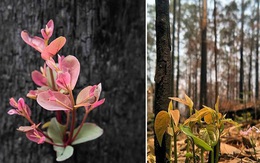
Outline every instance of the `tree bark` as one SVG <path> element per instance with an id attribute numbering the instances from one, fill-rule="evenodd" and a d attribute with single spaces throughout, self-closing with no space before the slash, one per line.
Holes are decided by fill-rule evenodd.
<path id="1" fill-rule="evenodd" d="M 259 28 L 260 24 L 259 26 L 260 23 L 259 18 L 260 20 L 259 15 L 260 17 L 259 12 L 259 0 L 258 0 L 257 5 L 257 34 L 256 39 L 257 37 L 256 42 L 256 51 L 255 66 L 256 77 L 255 82 L 255 98 L 258 99 L 259 97 L 259 80 L 258 82 L 259 76 L 259 60 L 258 62 L 259 56 L 259 49 L 258 51 L 259 45 L 259 30 L 260 26 Z"/>
<path id="2" fill-rule="evenodd" d="M 155 85 L 155 99 L 154 110 L 155 116 L 162 110 L 167 110 L 169 102 L 168 96 L 169 98 L 171 95 L 171 76 L 172 72 L 171 71 L 171 67 L 170 46 L 171 46 L 170 42 L 169 11 L 169 1 L 167 0 L 156 0 L 156 36 L 157 58 L 156 64 Z M 155 148 L 156 162 L 159 163 L 164 163 L 167 161 L 166 156 L 167 146 L 166 144 L 170 145 L 169 138 L 166 138 L 169 136 L 164 136 L 163 143 L 162 141 L 162 146 L 160 147 L 155 135 Z"/>
<path id="3" fill-rule="evenodd" d="M 201 34 L 201 68 L 201 72 L 200 89 L 200 102 L 199 107 L 202 107 L 202 105 L 207 105 L 207 0 L 203 0 L 203 13 L 202 17 Z"/>
<path id="4" fill-rule="evenodd" d="M 244 68 L 243 51 L 244 35 L 244 30 L 243 32 L 244 28 L 244 0 L 242 0 L 241 9 L 242 7 L 241 14 L 241 32 L 240 37 L 241 35 L 240 50 L 240 70 L 239 85 L 239 98 L 241 103 L 243 103 L 243 98 L 244 92 L 243 88 L 244 76 Z"/>
<path id="5" fill-rule="evenodd" d="M 176 1 L 178 0 L 173 0 L 173 17 L 172 32 L 172 57 L 171 55 L 172 61 L 172 82 L 171 80 L 172 85 L 171 92 L 172 90 L 171 95 L 171 96 L 175 96 L 174 94 L 174 90 L 175 86 L 174 88 L 175 79 L 174 81 L 175 77 L 175 31 L 176 15 L 177 15 L 176 12 Z M 177 94 L 176 96 L 178 96 Z"/>
<path id="6" fill-rule="evenodd" d="M 29 90 L 37 88 L 32 82 L 30 75 L 31 71 L 39 69 L 44 63 L 40 58 L 40 54 L 23 42 L 20 36 L 20 32 L 25 29 L 31 33 L 29 34 L 40 36 L 40 30 L 47 23 L 49 19 L 53 19 L 55 24 L 54 36 L 50 40 L 61 35 L 67 37 L 67 42 L 59 54 L 64 55 L 73 55 L 77 57 L 81 65 L 80 77 L 76 86 L 75 94 L 88 85 L 102 83 L 102 91 L 101 96 L 107 99 L 105 103 L 90 114 L 87 120 L 95 123 L 99 126 L 104 129 L 103 135 L 98 139 L 75 146 L 75 151 L 73 157 L 64 162 L 84 163 L 101 162 L 124 162 L 128 163 L 137 162 L 145 162 L 145 85 L 145 10 L 143 1 L 134 1 L 128 0 L 124 1 L 100 0 L 65 0 L 61 1 L 55 0 L 51 1 L 43 0 L 36 1 L 28 0 L 19 1 L 11 0 L 2 0 L 0 3 L 0 34 L 0 45 L 1 49 L 0 56 L 0 78 L 1 82 L 0 87 L 1 94 L 0 98 L 1 102 L 0 107 L 0 152 L 0 162 L 16 163 L 24 163 L 33 162 L 46 163 L 55 162 L 56 157 L 51 145 L 44 144 L 39 145 L 28 140 L 24 134 L 15 130 L 20 126 L 29 125 L 24 119 L 18 116 L 9 116 L 6 112 L 10 109 L 9 100 L 10 96 L 16 99 L 20 97 L 25 97 Z M 26 101 L 32 109 L 32 119 L 42 123 L 49 121 L 54 114 L 41 109 L 33 100 L 26 99 Z"/>
<path id="7" fill-rule="evenodd" d="M 177 69 L 176 84 L 176 95 L 178 98 L 179 94 L 179 86 L 180 70 L 180 36 L 181 20 L 181 0 L 179 0 L 178 3 L 178 29 L 177 31 L 178 35 L 177 50 L 178 51 L 177 58 Z M 176 108 L 178 108 L 178 102 L 174 103 L 176 104 Z"/>
<path id="8" fill-rule="evenodd" d="M 214 60 L 215 64 L 215 101 L 217 100 L 218 96 L 218 72 L 217 59 L 218 61 L 217 57 L 218 55 L 217 51 L 218 53 L 217 42 L 217 4 L 216 0 L 214 0 L 214 35 L 215 39 L 214 46 L 214 51 L 215 55 L 213 56 L 215 56 Z"/>

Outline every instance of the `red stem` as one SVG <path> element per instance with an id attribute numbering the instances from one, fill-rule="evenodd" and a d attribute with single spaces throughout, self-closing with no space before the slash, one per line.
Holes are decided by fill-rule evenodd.
<path id="1" fill-rule="evenodd" d="M 83 119 L 80 125 L 78 130 L 77 131 L 77 132 L 74 137 L 73 137 L 71 142 L 73 142 L 76 138 L 78 135 L 80 131 L 83 126 L 84 122 L 85 122 L 89 112 L 91 111 L 87 111 L 85 114 Z"/>

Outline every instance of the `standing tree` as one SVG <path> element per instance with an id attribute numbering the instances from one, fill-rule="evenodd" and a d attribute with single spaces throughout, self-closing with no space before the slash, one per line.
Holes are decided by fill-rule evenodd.
<path id="1" fill-rule="evenodd" d="M 179 96 L 179 88 L 180 72 L 180 36 L 181 20 L 181 0 L 179 0 L 178 3 L 178 25 L 177 32 L 178 36 L 177 47 L 177 69 L 176 84 L 176 96 Z M 178 103 L 176 103 L 176 108 L 178 107 Z"/>
<path id="2" fill-rule="evenodd" d="M 243 101 L 243 96 L 244 92 L 243 90 L 244 74 L 244 66 L 243 51 L 244 45 L 243 47 L 244 41 L 244 7 L 245 9 L 244 4 L 244 0 L 242 0 L 241 9 L 241 25 L 240 42 L 240 70 L 239 87 L 239 98 L 242 103 Z"/>
<path id="3" fill-rule="evenodd" d="M 199 104 L 200 108 L 202 105 L 207 105 L 207 0 L 203 0 L 203 8 L 202 12 L 203 12 L 202 16 L 201 25 L 201 72 L 200 89 L 200 100 Z"/>
<path id="4" fill-rule="evenodd" d="M 214 0 L 214 14 L 213 12 L 214 16 L 214 35 L 215 39 L 214 46 L 214 50 L 215 56 L 214 54 L 215 58 L 214 56 L 215 66 L 215 99 L 217 99 L 218 95 L 218 76 L 217 57 L 218 56 L 217 51 L 218 53 L 217 44 L 217 4 L 216 0 Z"/>
<path id="5" fill-rule="evenodd" d="M 178 0 L 173 0 L 173 16 L 172 31 L 172 50 L 171 48 L 172 52 L 172 78 L 171 76 L 172 80 L 172 87 L 171 89 L 172 93 L 171 93 L 173 97 L 174 95 L 174 87 L 175 79 L 174 81 L 175 76 L 174 75 L 175 69 L 174 64 L 175 66 L 175 53 L 174 55 L 175 51 L 175 30 L 176 14 L 176 1 Z M 177 93 L 176 96 L 178 96 Z"/>
<path id="6" fill-rule="evenodd" d="M 156 0 L 156 37 L 157 59 L 156 63 L 155 86 L 155 95 L 154 110 L 155 116 L 162 110 L 167 110 L 169 101 L 168 97 L 172 96 L 171 95 L 171 91 L 170 89 L 172 84 L 171 81 L 171 73 L 172 68 L 171 66 L 170 45 L 171 47 L 170 40 L 170 34 L 169 11 L 169 0 Z M 164 138 L 162 142 L 162 146 L 160 146 L 155 135 L 155 147 L 156 163 L 163 163 L 167 162 L 166 158 L 166 154 L 167 148 L 166 144 L 171 145 L 170 137 L 165 135 L 164 134 Z"/>
<path id="7" fill-rule="evenodd" d="M 258 80 L 259 78 L 259 60 L 258 62 L 259 56 L 259 29 L 260 23 L 259 18 L 260 20 L 259 15 L 260 17 L 259 12 L 259 0 L 257 0 L 257 28 L 256 43 L 256 51 L 255 66 L 256 77 L 255 80 L 255 98 L 258 99 L 259 95 L 259 84 Z"/>

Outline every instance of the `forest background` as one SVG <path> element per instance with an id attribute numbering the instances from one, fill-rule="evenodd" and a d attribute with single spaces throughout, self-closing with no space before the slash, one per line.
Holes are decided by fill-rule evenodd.
<path id="1" fill-rule="evenodd" d="M 206 0 L 198 0 L 194 1 L 184 0 L 171 0 L 169 12 L 170 19 L 171 47 L 172 64 L 173 92 L 172 96 L 183 97 L 184 92 L 193 100 L 196 108 L 200 107 L 201 99 L 208 99 L 201 104 L 210 106 L 214 105 L 217 96 L 219 96 L 223 105 L 228 106 L 234 106 L 240 103 L 248 104 L 252 103 L 256 104 L 259 97 L 259 63 L 258 59 L 259 47 L 259 1 L 242 0 L 242 1 L 235 0 L 226 2 L 214 0 L 208 0 L 206 10 L 203 6 Z M 148 112 L 152 112 L 153 104 L 154 82 L 156 57 L 155 8 L 155 2 L 149 0 L 147 6 L 147 66 Z M 206 36 L 204 41 L 202 39 L 202 31 L 205 25 L 206 31 Z M 206 24 L 202 23 L 204 9 L 206 12 Z M 202 50 L 202 41 L 206 43 L 206 54 Z M 187 110 L 180 106 L 182 114 L 187 114 Z"/>

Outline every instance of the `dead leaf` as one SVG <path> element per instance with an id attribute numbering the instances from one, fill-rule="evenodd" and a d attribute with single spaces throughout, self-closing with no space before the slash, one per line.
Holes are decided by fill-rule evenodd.
<path id="1" fill-rule="evenodd" d="M 241 153 L 241 150 L 233 146 L 229 145 L 225 143 L 221 143 L 220 147 L 221 153 L 222 154 L 229 154 L 230 155 L 237 154 Z"/>

